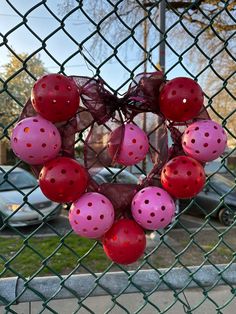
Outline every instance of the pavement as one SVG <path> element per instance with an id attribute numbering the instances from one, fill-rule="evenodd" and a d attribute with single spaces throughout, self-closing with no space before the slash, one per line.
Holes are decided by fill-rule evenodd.
<path id="1" fill-rule="evenodd" d="M 71 230 L 71 227 L 68 220 L 67 213 L 65 212 L 53 220 L 41 225 L 37 226 L 32 226 L 17 228 L 21 233 L 25 235 L 30 235 L 34 231 L 34 237 L 52 236 L 57 233 L 61 236 L 63 236 Z M 183 214 L 180 218 L 180 224 L 177 224 L 175 228 L 180 230 L 183 226 L 189 229 L 189 231 L 193 230 L 199 227 L 203 224 L 204 220 L 203 218 Z M 16 232 L 10 228 L 6 228 L 0 232 L 0 236 L 11 236 L 16 235 Z M 220 230 L 227 229 L 220 224 L 217 220 L 212 219 L 210 222 Z M 38 229 L 36 233 L 35 234 L 35 229 Z"/>
<path id="2" fill-rule="evenodd" d="M 142 294 L 138 293 L 134 294 L 124 294 L 117 298 L 116 300 L 119 305 L 114 305 L 110 296 L 93 297 L 89 297 L 81 303 L 80 308 L 77 299 L 71 299 L 51 301 L 47 304 L 49 307 L 48 309 L 43 307 L 42 302 L 27 303 L 11 306 L 11 310 L 13 310 L 18 314 L 36 314 L 40 313 L 47 314 L 55 313 L 62 314 L 70 314 L 74 313 L 85 314 L 91 313 L 98 314 L 110 313 L 112 314 L 135 313 L 143 307 L 144 308 L 137 313 L 148 314 L 163 313 L 164 309 L 166 314 L 182 314 L 186 313 L 201 314 L 236 314 L 236 301 L 235 297 L 227 306 L 227 302 L 233 297 L 229 287 L 221 286 L 213 289 L 213 291 L 208 293 L 208 294 L 211 299 L 206 298 L 202 289 L 191 289 L 185 290 L 185 294 L 181 293 L 178 296 L 181 301 L 175 302 L 175 298 L 172 291 L 162 291 L 151 294 L 148 298 L 149 303 L 147 303 Z M 189 304 L 191 307 L 191 311 L 187 312 L 183 304 Z M 0 307 L 0 312 L 1 314 L 5 313 L 3 307 Z"/>

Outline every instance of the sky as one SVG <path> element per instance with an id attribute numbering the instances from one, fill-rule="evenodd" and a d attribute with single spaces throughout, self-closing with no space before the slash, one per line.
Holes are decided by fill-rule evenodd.
<path id="1" fill-rule="evenodd" d="M 9 1 L 14 8 L 12 8 L 6 1 L 0 0 L 0 43 L 3 37 L 7 39 L 7 44 L 17 53 L 25 52 L 29 54 L 39 51 L 40 57 L 49 72 L 59 72 L 59 67 L 55 60 L 57 60 L 61 63 L 65 62 L 65 73 L 68 75 L 78 75 L 93 76 L 96 70 L 86 61 L 81 53 L 78 53 L 78 45 L 73 42 L 73 37 L 79 44 L 96 29 L 85 16 L 75 12 L 68 17 L 65 22 L 65 30 L 72 38 L 71 40 L 62 30 L 56 31 L 60 26 L 60 24 L 49 11 L 50 9 L 59 19 L 63 17 L 59 15 L 58 6 L 59 0 L 46 0 L 47 10 L 44 5 L 41 5 L 39 0 L 13 0 Z M 114 57 L 100 67 L 100 75 L 112 88 L 117 89 L 128 79 L 130 74 Z M 132 70 L 142 61 L 140 56 L 136 50 L 138 48 L 134 47 L 131 49 L 119 49 L 117 55 L 128 68 Z M 107 44 L 104 49 L 105 55 L 99 58 L 94 51 L 90 49 L 90 45 L 91 39 L 84 44 L 83 54 L 94 64 L 100 65 L 113 53 Z M 1 66 L 8 61 L 9 50 L 4 45 L 0 45 L 0 72 L 3 68 Z M 166 51 L 166 69 L 171 68 L 177 61 L 176 57 L 168 48 Z M 170 79 L 177 76 L 189 76 L 179 64 L 169 73 L 168 78 Z M 153 54 L 153 62 L 158 64 L 158 48 Z M 143 64 L 135 70 L 136 74 L 143 72 Z M 23 23 L 23 18 L 19 15 L 24 15 L 28 18 L 25 26 Z M 148 63 L 148 71 L 152 72 L 155 69 Z M 47 52 L 41 49 L 42 45 L 42 40 L 46 47 Z M 125 91 L 126 86 L 120 89 Z M 55 34 L 51 35 L 54 30 Z M 73 56 L 70 60 L 67 59 Z"/>

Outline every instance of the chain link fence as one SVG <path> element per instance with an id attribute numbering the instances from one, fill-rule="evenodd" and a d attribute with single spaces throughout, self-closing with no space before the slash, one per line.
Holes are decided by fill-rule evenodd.
<path id="1" fill-rule="evenodd" d="M 236 245 L 235 212 L 236 206 L 235 183 L 235 130 L 236 70 L 235 23 L 236 1 L 197 1 L 105 0 L 23 1 L 4 0 L 0 4 L 0 66 L 1 70 L 0 83 L 0 205 L 1 209 L 0 220 L 0 305 L 1 313 L 182 313 L 198 313 L 209 310 L 213 313 L 231 313 L 235 302 L 235 251 Z M 50 202 L 44 205 L 33 200 L 33 195 L 38 189 L 34 182 L 27 185 L 13 176 L 22 168 L 29 172 L 28 166 L 13 156 L 9 146 L 10 134 L 30 93 L 33 82 L 44 73 L 51 72 L 102 78 L 108 89 L 118 96 L 124 93 L 137 73 L 154 71 L 162 67 L 168 80 L 178 76 L 187 76 L 197 80 L 204 90 L 206 107 L 211 117 L 221 123 L 228 135 L 228 147 L 224 155 L 216 161 L 206 166 L 208 177 L 205 189 L 198 198 L 180 202 L 176 219 L 167 229 L 147 234 L 148 245 L 144 257 L 131 266 L 116 265 L 108 260 L 103 252 L 100 242 L 80 238 L 72 233 L 68 223 L 66 206 L 58 205 L 48 212 L 42 207 L 53 206 Z M 110 124 L 97 128 L 96 146 L 90 147 L 91 159 L 97 161 L 92 165 L 104 170 L 100 181 L 118 182 L 131 176 L 131 180 L 137 180 L 147 174 L 153 166 L 149 158 L 136 166 L 119 169 L 106 166 L 103 143 L 106 139 L 104 129 L 110 130 Z M 158 148 L 158 119 L 148 113 L 137 119 L 137 123 L 148 133 L 153 149 Z M 89 130 L 85 130 L 77 135 L 75 144 L 76 158 L 83 163 L 83 145 Z M 20 223 L 37 222 L 34 226 L 19 227 L 20 221 L 13 218 L 33 210 L 36 216 Z M 220 284 L 224 286 L 224 294 L 220 301 L 216 298 Z M 59 303 L 61 299 L 74 299 L 73 307 L 69 302 Z M 190 288 L 197 288 L 193 297 L 189 294 Z M 26 303 L 27 307 L 21 308 L 19 303 Z M 127 293 L 132 293 L 132 297 L 124 298 Z M 161 291 L 168 290 L 168 295 Z M 90 302 L 93 296 L 98 297 Z"/>

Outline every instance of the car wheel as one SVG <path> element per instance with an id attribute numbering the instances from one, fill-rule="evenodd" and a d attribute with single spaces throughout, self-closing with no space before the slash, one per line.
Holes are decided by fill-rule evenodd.
<path id="1" fill-rule="evenodd" d="M 4 223 L 3 224 L 3 219 L 0 213 L 0 229 L 2 227 Z"/>
<path id="2" fill-rule="evenodd" d="M 235 215 L 234 211 L 231 210 L 227 208 L 224 208 L 220 209 L 220 210 L 218 215 L 220 223 L 226 226 L 230 226 L 235 221 L 234 216 Z"/>

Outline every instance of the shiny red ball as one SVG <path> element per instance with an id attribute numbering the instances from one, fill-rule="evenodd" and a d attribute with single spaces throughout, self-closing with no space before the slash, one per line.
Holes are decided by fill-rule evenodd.
<path id="1" fill-rule="evenodd" d="M 78 109 L 80 101 L 79 93 L 76 85 L 72 78 L 59 74 L 48 74 L 37 80 L 33 87 L 31 94 L 31 101 L 34 108 L 36 112 L 46 119 L 52 122 L 56 122 L 65 121 L 69 119 L 75 115 Z"/>
<path id="2" fill-rule="evenodd" d="M 146 239 L 145 234 L 143 230 L 135 221 L 128 219 L 121 219 L 113 224 L 110 230 L 104 235 L 103 240 L 103 247 L 106 254 L 111 260 L 119 264 L 130 264 L 135 262 L 141 257 L 144 252 L 146 245 Z"/>
<path id="3" fill-rule="evenodd" d="M 202 189 L 205 183 L 206 177 L 205 179 L 205 174 L 203 166 L 197 161 L 191 157 L 183 156 L 179 156 L 170 160 L 163 168 L 161 174 L 161 182 L 165 190 L 169 192 L 173 196 L 177 198 L 191 198 L 197 195 Z"/>
<path id="4" fill-rule="evenodd" d="M 87 187 L 88 181 L 88 176 L 87 172 L 83 166 L 82 166 L 76 161 L 70 158 L 64 157 L 58 157 L 46 163 L 42 169 L 39 175 L 39 184 L 42 191 L 50 200 L 60 203 L 69 202 L 73 202 L 77 200 L 85 191 Z"/>
<path id="5" fill-rule="evenodd" d="M 188 121 L 196 117 L 199 113 L 203 105 L 204 99 L 203 92 L 201 88 L 198 83 L 190 78 L 184 77 L 178 77 L 167 82 L 162 89 L 160 93 L 160 110 L 165 117 L 167 119 L 178 122 Z"/>

